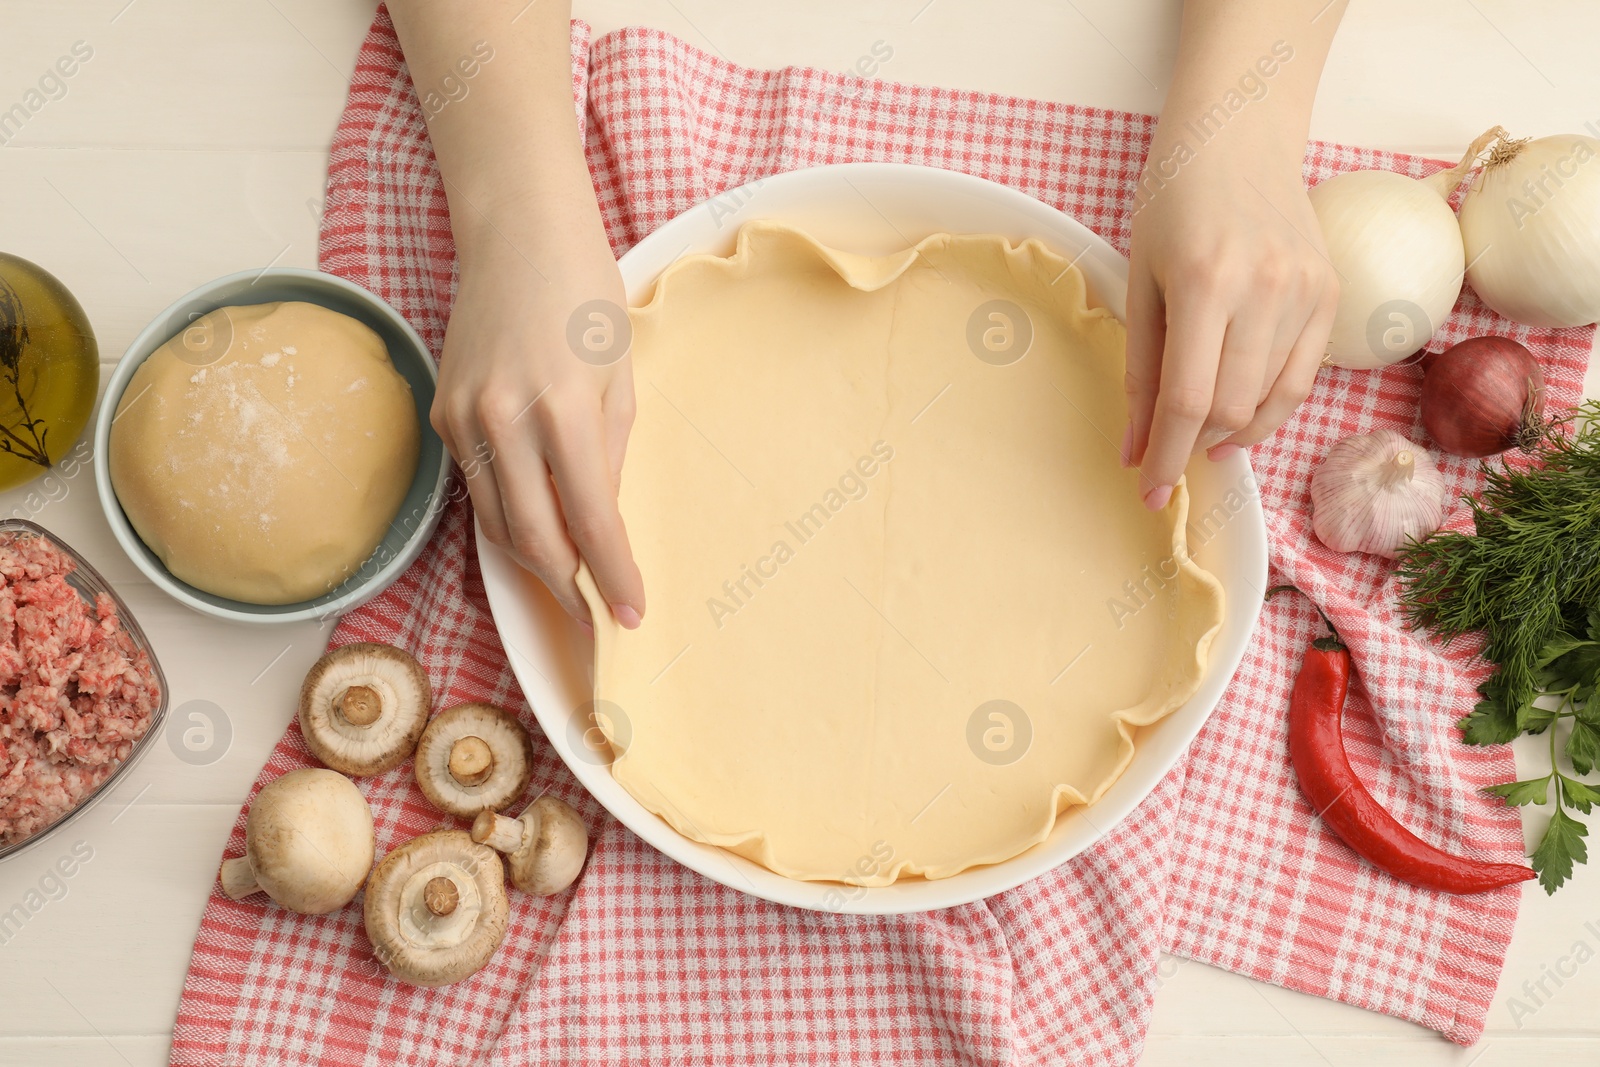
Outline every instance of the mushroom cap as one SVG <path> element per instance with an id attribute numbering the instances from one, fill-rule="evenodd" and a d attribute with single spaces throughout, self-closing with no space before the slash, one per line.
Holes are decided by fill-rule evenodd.
<path id="1" fill-rule="evenodd" d="M 507 856 L 513 883 L 520 889 L 533 895 L 546 896 L 561 892 L 573 883 L 585 864 L 588 841 L 586 827 L 582 820 L 570 806 L 556 797 L 547 795 L 537 798 L 519 817 L 523 830 L 520 846 Z M 474 825 L 473 837 L 478 840 L 478 824 Z"/>
<path id="2" fill-rule="evenodd" d="M 390 851 L 372 873 L 364 900 L 364 925 L 377 957 L 396 978 L 414 985 L 433 987 L 459 981 L 482 968 L 500 945 L 508 927 L 509 907 L 500 855 L 491 848 L 474 843 L 465 831 L 447 830 L 426 833 Z M 441 878 L 451 883 L 453 895 L 440 884 Z"/>
<path id="3" fill-rule="evenodd" d="M 283 907 L 304 914 L 325 914 L 346 905 L 358 892 L 372 867 L 375 849 L 374 823 L 370 808 L 354 782 L 333 770 L 306 768 L 288 772 L 264 786 L 251 805 L 246 824 L 246 855 L 257 886 Z"/>
<path id="4" fill-rule="evenodd" d="M 498 811 L 517 799 L 526 787 L 531 769 L 532 747 L 527 731 L 511 712 L 485 703 L 467 703 L 442 711 L 429 722 L 416 747 L 414 769 L 417 783 L 432 805 L 446 813 L 470 819 L 485 810 Z M 450 764 L 456 744 L 468 738 L 477 738 L 488 745 L 492 761 L 486 777 L 472 776 L 465 782 L 452 775 Z"/>
<path id="5" fill-rule="evenodd" d="M 354 643 L 330 650 L 309 671 L 302 687 L 297 718 L 308 747 L 323 764 L 354 777 L 374 775 L 398 766 L 413 752 L 431 709 L 431 687 L 426 673 L 413 657 L 397 647 L 379 643 Z M 349 717 L 343 700 L 350 693 Z"/>

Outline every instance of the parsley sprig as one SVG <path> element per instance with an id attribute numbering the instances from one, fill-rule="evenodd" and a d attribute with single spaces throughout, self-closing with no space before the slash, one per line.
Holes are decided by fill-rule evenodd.
<path id="1" fill-rule="evenodd" d="M 1553 893 L 1587 857 L 1585 823 L 1569 812 L 1587 815 L 1600 799 L 1600 786 L 1583 780 L 1600 762 L 1600 535 L 1600 403 L 1590 401 L 1537 445 L 1531 466 L 1485 465 L 1486 488 L 1471 499 L 1475 533 L 1437 532 L 1408 550 L 1400 559 L 1401 607 L 1408 622 L 1447 640 L 1471 633 L 1483 634 L 1483 654 L 1497 669 L 1479 690 L 1483 698 L 1459 724 L 1469 745 L 1505 744 L 1521 734 L 1549 735 L 1550 773 L 1486 788 L 1509 805 L 1552 805 L 1552 819 L 1530 860 L 1547 892 Z M 1564 745 L 1559 744 L 1558 723 L 1570 724 Z"/>

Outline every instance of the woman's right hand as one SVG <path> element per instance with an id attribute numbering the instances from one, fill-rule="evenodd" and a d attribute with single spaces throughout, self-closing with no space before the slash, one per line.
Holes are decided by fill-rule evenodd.
<path id="1" fill-rule="evenodd" d="M 643 580 L 633 558 L 617 498 L 622 462 L 635 408 L 623 285 L 609 247 L 597 227 L 568 238 L 544 242 L 539 261 L 562 264 L 559 272 L 538 269 L 506 240 L 490 237 L 461 260 L 458 288 L 447 328 L 431 422 L 466 475 L 470 496 L 485 535 L 537 575 L 571 616 L 590 629 L 590 611 L 574 582 L 581 557 L 620 625 L 636 628 L 645 609 Z"/>

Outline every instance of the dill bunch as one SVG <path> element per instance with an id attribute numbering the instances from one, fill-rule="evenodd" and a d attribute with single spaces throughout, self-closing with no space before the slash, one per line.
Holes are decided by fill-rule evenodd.
<path id="1" fill-rule="evenodd" d="M 1522 469 L 1485 465 L 1486 487 L 1478 498 L 1468 498 L 1476 533 L 1440 532 L 1404 551 L 1399 561 L 1402 614 L 1411 626 L 1426 629 L 1447 640 L 1477 631 L 1485 637 L 1483 656 L 1499 668 L 1489 684 L 1502 706 L 1495 737 L 1474 738 L 1475 743 L 1501 743 L 1517 735 L 1516 711 L 1538 694 L 1540 659 L 1558 634 L 1582 631 L 1589 608 L 1600 603 L 1600 402 L 1588 401 L 1563 425 L 1555 426 L 1536 450 L 1537 465 Z"/>
<path id="2" fill-rule="evenodd" d="M 1460 724 L 1468 744 L 1505 744 L 1522 733 L 1550 733 L 1551 772 L 1543 777 L 1489 787 L 1487 791 L 1510 804 L 1545 804 L 1552 785 L 1556 796 L 1552 821 L 1532 860 L 1547 891 L 1554 891 L 1585 858 L 1585 827 L 1562 809 L 1587 813 L 1600 799 L 1600 789 L 1582 781 L 1600 758 L 1600 574 L 1600 402 L 1588 401 L 1552 428 L 1534 448 L 1530 466 L 1484 465 L 1487 484 L 1479 497 L 1469 498 L 1475 533 L 1438 532 L 1409 547 L 1399 558 L 1400 608 L 1408 624 L 1447 640 L 1478 632 L 1484 639 L 1482 654 L 1497 669 L 1479 690 L 1484 698 Z M 1572 722 L 1564 751 L 1575 775 L 1562 774 L 1558 765 L 1555 724 L 1564 718 Z"/>

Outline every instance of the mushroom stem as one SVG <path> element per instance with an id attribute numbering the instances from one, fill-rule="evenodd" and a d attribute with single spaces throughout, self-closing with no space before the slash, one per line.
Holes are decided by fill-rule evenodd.
<path id="1" fill-rule="evenodd" d="M 467 735 L 455 741 L 450 750 L 448 768 L 452 777 L 463 786 L 470 787 L 478 786 L 487 781 L 493 771 L 493 755 L 488 743 L 476 735 Z"/>
<path id="2" fill-rule="evenodd" d="M 502 853 L 511 853 L 521 848 L 528 825 L 521 819 L 513 819 L 488 810 L 477 815 L 470 832 L 472 839 L 478 843 L 487 845 Z"/>
<path id="3" fill-rule="evenodd" d="M 351 685 L 334 702 L 334 706 L 346 721 L 357 726 L 367 726 L 377 721 L 382 712 L 382 702 L 378 693 L 368 686 L 362 685 Z"/>
<path id="4" fill-rule="evenodd" d="M 223 891 L 230 899 L 238 900 L 261 890 L 255 875 L 253 866 L 247 857 L 237 857 L 223 861 L 220 871 L 220 880 Z"/>
<path id="5" fill-rule="evenodd" d="M 425 886 L 423 896 L 425 906 L 432 915 L 442 917 L 452 914 L 457 908 L 459 901 L 459 890 L 451 879 L 441 876 L 430 879 Z"/>

